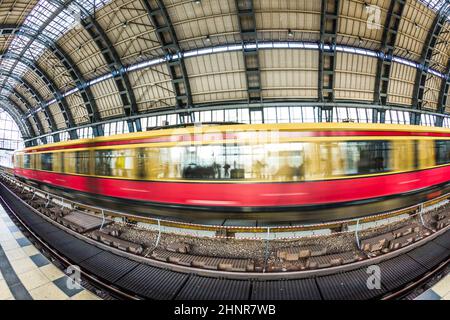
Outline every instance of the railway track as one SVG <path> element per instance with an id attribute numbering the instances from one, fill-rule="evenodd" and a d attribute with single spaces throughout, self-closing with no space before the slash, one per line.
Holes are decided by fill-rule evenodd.
<path id="1" fill-rule="evenodd" d="M 372 261 L 382 267 L 387 273 L 381 291 L 375 292 L 364 289 L 367 274 L 362 266 L 355 264 L 341 268 L 330 268 L 327 273 L 322 270 L 303 272 L 301 278 L 297 272 L 286 274 L 269 274 L 257 275 L 248 273 L 243 275 L 220 272 L 195 270 L 191 268 L 183 269 L 162 263 L 151 265 L 146 261 L 136 261 L 125 255 L 120 255 L 114 250 L 106 251 L 70 234 L 67 230 L 59 230 L 23 203 L 22 210 L 14 209 L 13 203 L 20 206 L 19 197 L 14 200 L 15 194 L 3 192 L 1 201 L 11 216 L 44 248 L 57 260 L 64 265 L 80 264 L 82 275 L 86 280 L 114 297 L 124 299 L 180 299 L 187 298 L 210 299 L 362 299 L 395 299 L 403 296 L 443 270 L 449 264 L 450 236 L 448 228 L 428 239 L 427 243 L 422 243 L 409 251 L 382 261 Z M 78 243 L 68 245 L 72 240 Z M 403 279 L 401 285 L 396 279 Z M 66 237 L 71 237 L 71 241 L 66 241 Z M 40 219 L 39 223 L 34 219 Z M 421 254 L 420 250 L 427 254 Z"/>
<path id="2" fill-rule="evenodd" d="M 356 219 L 347 219 L 331 222 L 305 224 L 301 224 L 294 221 L 288 223 L 284 222 L 280 224 L 254 221 L 241 220 L 234 220 L 230 221 L 224 220 L 219 223 L 215 220 L 210 223 L 204 223 L 188 222 L 158 218 L 149 216 L 142 216 L 89 205 L 66 199 L 58 195 L 45 191 L 41 190 L 17 180 L 9 173 L 4 171 L 3 177 L 4 177 L 27 190 L 34 192 L 38 195 L 50 200 L 62 201 L 65 205 L 82 210 L 86 210 L 99 216 L 107 216 L 113 219 L 119 219 L 134 224 L 138 223 L 155 229 L 159 228 L 163 230 L 175 231 L 181 234 L 185 233 L 188 235 L 194 232 L 199 232 L 206 236 L 229 238 L 248 238 L 275 239 L 302 237 L 307 235 L 339 233 L 357 229 L 360 231 L 364 230 L 364 226 L 376 224 L 381 225 L 397 220 L 416 215 L 431 208 L 437 204 L 449 201 L 450 193 L 438 196 L 433 199 L 411 206 L 397 210 L 372 215 Z"/>

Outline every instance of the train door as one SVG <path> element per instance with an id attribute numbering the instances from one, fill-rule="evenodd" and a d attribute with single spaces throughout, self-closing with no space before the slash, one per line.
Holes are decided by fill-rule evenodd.
<path id="1" fill-rule="evenodd" d="M 415 151 L 415 146 L 416 144 L 414 140 L 393 140 L 392 143 L 392 152 L 393 156 L 391 158 L 391 168 L 396 171 L 411 171 L 415 169 L 417 160 L 415 160 L 416 156 Z"/>
<path id="2" fill-rule="evenodd" d="M 435 142 L 434 140 L 430 140 L 420 139 L 422 140 L 418 140 L 418 159 L 419 169 L 423 169 L 431 167 L 435 165 Z"/>
<path id="3" fill-rule="evenodd" d="M 138 175 L 141 179 L 150 180 L 155 180 L 159 177 L 160 173 L 164 172 L 163 167 L 167 164 L 160 163 L 160 150 L 164 148 L 159 149 L 155 148 L 140 148 L 137 152 L 137 159 Z M 166 168 L 168 169 L 168 163 Z M 168 170 L 165 172 L 168 174 Z"/>
<path id="4" fill-rule="evenodd" d="M 324 174 L 321 169 L 322 169 L 322 160 L 320 150 L 320 144 L 315 142 L 309 142 L 304 144 L 304 156 L 305 166 L 304 164 L 305 172 L 305 180 L 313 180 L 323 178 Z"/>
<path id="5" fill-rule="evenodd" d="M 305 178 L 308 179 L 322 179 L 321 180 L 329 178 L 333 176 L 341 176 L 344 174 L 345 160 L 344 154 L 342 149 L 341 142 L 319 142 L 315 143 L 305 143 Z"/>

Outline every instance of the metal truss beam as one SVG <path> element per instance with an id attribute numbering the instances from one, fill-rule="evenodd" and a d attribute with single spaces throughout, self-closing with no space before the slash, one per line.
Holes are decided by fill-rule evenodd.
<path id="1" fill-rule="evenodd" d="M 182 55 L 177 36 L 169 15 L 163 1 L 159 0 L 144 0 L 143 3 L 151 22 L 155 29 L 155 32 L 162 49 L 168 59 L 167 66 L 171 79 L 176 101 L 176 108 L 181 109 L 187 109 L 193 106 L 192 97 L 189 80 L 185 65 L 184 59 Z M 184 117 L 179 118 L 184 120 Z"/>
<path id="2" fill-rule="evenodd" d="M 246 77 L 248 97 L 248 102 L 251 103 L 262 102 L 262 97 L 261 93 L 262 89 L 261 82 L 260 63 L 258 49 L 258 42 L 254 9 L 253 0 L 236 0 L 236 5 L 238 12 L 239 27 L 241 36 Z"/>
<path id="3" fill-rule="evenodd" d="M 8 91 L 12 94 L 15 95 L 18 100 L 29 109 L 31 107 L 26 98 L 19 92 L 15 89 L 7 85 L 2 88 L 2 89 Z M 35 134 L 41 136 L 45 134 L 45 131 L 42 123 L 40 119 L 37 114 L 33 114 L 32 117 L 35 123 L 38 130 L 39 131 Z M 45 145 L 47 142 L 47 140 L 45 136 L 41 138 L 41 140 Z M 24 117 L 24 119 L 28 119 L 30 118 Z M 17 106 L 19 110 L 21 109 Z"/>
<path id="4" fill-rule="evenodd" d="M 20 107 L 16 105 L 14 101 L 13 101 L 7 97 L 2 95 L 0 101 L 0 108 L 7 112 L 16 123 L 21 131 L 22 137 L 25 141 L 35 136 L 35 134 L 29 119 L 23 119 L 23 113 L 20 108 Z"/>
<path id="5" fill-rule="evenodd" d="M 64 66 L 68 73 L 71 77 L 79 91 L 78 91 L 83 101 L 85 107 L 88 114 L 89 120 L 93 124 L 101 120 L 101 119 L 97 104 L 94 98 L 91 88 L 87 84 L 85 77 L 71 58 L 58 44 L 42 39 L 40 35 L 36 40 L 45 45 L 53 54 L 60 62 L 62 66 Z M 95 125 L 93 129 L 95 136 L 103 135 L 103 131 Z"/>
<path id="6" fill-rule="evenodd" d="M 377 63 L 376 78 L 374 92 L 374 103 L 382 105 L 387 105 L 388 91 L 392 59 L 393 54 L 400 23 L 404 9 L 406 0 L 391 0 L 391 2 L 387 14 L 382 37 L 382 41 L 380 49 L 381 53 Z M 377 122 L 384 123 L 385 118 L 384 114 L 379 112 L 380 111 L 374 108 L 373 122 Z"/>
<path id="7" fill-rule="evenodd" d="M 9 77 L 24 87 L 30 94 L 38 103 L 41 107 L 48 125 L 49 129 L 53 132 L 58 130 L 57 126 L 52 114 L 51 114 L 50 110 L 44 108 L 45 101 L 38 91 L 34 89 L 30 83 L 24 79 L 21 78 L 15 75 L 10 75 Z M 54 139 L 55 141 L 59 141 L 59 135 L 55 134 Z"/>
<path id="8" fill-rule="evenodd" d="M 437 112 L 443 114 L 445 113 L 446 106 L 449 100 L 450 80 L 450 58 L 449 58 L 447 63 L 446 72 L 446 78 L 442 79 L 441 86 L 439 93 L 438 104 L 438 108 Z M 436 126 L 442 126 L 443 124 L 443 117 L 437 117 L 436 122 Z"/>
<path id="9" fill-rule="evenodd" d="M 319 52 L 319 68 L 318 91 L 318 98 L 319 102 L 335 102 L 335 97 L 334 91 L 335 79 L 336 55 L 336 44 L 338 28 L 340 1 L 338 0 L 321 0 L 321 7 L 320 37 Z M 319 107 L 319 122 L 324 120 L 328 122 L 332 121 L 332 109 L 325 107 Z"/>
<path id="10" fill-rule="evenodd" d="M 124 67 L 116 50 L 110 40 L 107 36 L 103 29 L 94 18 L 87 13 L 86 16 L 81 22 L 82 25 L 89 34 L 96 44 L 99 50 L 103 56 L 107 64 L 113 75 L 114 80 L 118 89 L 124 110 L 125 117 L 136 115 L 138 111 L 136 99 L 127 73 L 125 72 Z M 129 130 L 130 132 L 141 131 L 140 122 L 128 122 Z M 83 10 L 79 4 L 77 3 L 81 10 Z"/>
<path id="11" fill-rule="evenodd" d="M 56 43 L 42 34 L 37 36 L 33 35 L 33 30 L 29 30 L 23 26 L 22 27 L 11 25 L 0 25 L 0 35 L 4 34 L 19 35 L 25 36 L 38 42 L 48 48 L 60 62 L 62 66 L 66 69 L 78 89 L 88 114 L 91 123 L 95 123 L 101 120 L 99 111 L 91 89 L 86 83 L 86 80 L 76 64 L 73 61 L 67 53 Z M 103 130 L 94 126 L 93 130 L 95 135 L 103 135 Z"/>
<path id="12" fill-rule="evenodd" d="M 34 62 L 22 56 L 10 53 L 6 53 L 1 55 L 0 54 L 0 59 L 10 59 L 19 62 L 19 61 L 37 75 L 44 83 L 55 98 L 56 102 L 58 105 L 65 120 L 66 126 L 67 128 L 71 128 L 75 127 L 75 125 L 71 111 L 69 107 L 65 98 L 63 98 L 56 85 L 46 72 L 35 64 Z M 75 139 L 77 138 L 75 129 L 70 131 L 71 139 Z M 11 73 L 5 74 L 1 73 L 5 77 L 13 78 L 15 76 Z M 32 107 L 29 112 L 31 114 L 36 108 Z M 44 108 L 44 104 L 43 101 L 41 106 L 44 111 L 48 108 Z M 51 113 L 48 109 L 47 113 L 50 114 Z M 32 90 L 37 93 L 36 89 Z"/>
<path id="13" fill-rule="evenodd" d="M 426 88 L 426 83 L 428 71 L 435 47 L 438 41 L 439 36 L 447 18 L 447 14 L 450 8 L 449 4 L 445 4 L 437 14 L 428 33 L 424 44 L 419 63 L 421 67 L 417 70 L 413 93 L 413 109 L 421 110 L 424 106 L 424 96 Z M 411 113 L 411 124 L 420 125 L 420 118 L 417 113 Z"/>
<path id="14" fill-rule="evenodd" d="M 65 98 L 61 94 L 55 84 L 44 70 L 40 70 L 39 68 L 34 68 L 33 71 L 42 79 L 54 96 L 56 101 L 65 120 L 66 125 L 69 129 L 75 127 L 75 123 L 70 109 Z M 39 36 L 51 21 L 56 17 L 64 10 L 65 10 L 68 4 L 63 2 L 51 15 L 44 24 L 40 26 L 39 30 L 33 30 L 33 34 L 30 39 L 33 40 L 39 37 Z M 19 55 L 16 55 L 15 59 L 16 61 L 12 67 L 11 72 L 12 72 L 20 60 L 23 63 L 24 59 L 25 48 Z M 77 134 L 76 130 L 70 130 L 69 134 L 72 140 L 77 138 Z M 12 54 L 8 52 L 2 56 L 4 57 Z"/>

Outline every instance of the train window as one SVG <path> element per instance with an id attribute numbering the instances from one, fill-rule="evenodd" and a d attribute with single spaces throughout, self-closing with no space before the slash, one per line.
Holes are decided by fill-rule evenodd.
<path id="1" fill-rule="evenodd" d="M 344 173 L 344 159 L 345 153 L 342 149 L 343 145 L 342 143 L 334 143 L 329 142 L 325 143 L 320 143 L 320 160 L 319 165 L 320 169 L 319 171 L 324 177 L 337 176 L 342 176 Z"/>
<path id="2" fill-rule="evenodd" d="M 129 149 L 119 149 L 117 150 L 99 150 L 95 151 L 95 174 L 102 176 L 109 176 L 131 178 L 134 166 L 134 161 L 133 150 Z"/>
<path id="3" fill-rule="evenodd" d="M 391 170 L 390 154 L 391 145 L 390 141 L 349 141 L 351 142 L 307 143 L 271 143 L 254 145 L 234 144 L 181 146 L 166 148 L 146 148 L 138 149 L 136 155 L 138 177 L 153 180 L 162 179 L 181 179 L 222 180 L 234 179 L 239 180 L 294 181 L 299 181 L 311 179 L 321 179 L 336 176 L 377 173 Z M 132 167 L 132 155 L 120 154 L 126 150 L 96 152 L 96 174 L 102 175 L 125 176 L 126 172 Z"/>
<path id="4" fill-rule="evenodd" d="M 138 172 L 149 179 L 190 179 L 213 180 L 224 180 L 231 179 L 242 180 L 246 179 L 261 180 L 294 181 L 304 179 L 304 152 L 302 143 L 282 143 L 284 144 L 238 145 L 231 144 L 223 145 L 214 145 L 188 146 L 156 149 L 148 148 L 138 152 Z"/>
<path id="5" fill-rule="evenodd" d="M 50 153 L 43 153 L 45 154 L 41 154 L 41 169 L 47 171 L 53 171 L 52 158 L 52 154 Z"/>
<path id="6" fill-rule="evenodd" d="M 38 170 L 39 169 L 38 164 L 38 159 L 39 155 L 37 154 L 32 154 L 31 157 L 31 168 L 35 170 Z"/>
<path id="7" fill-rule="evenodd" d="M 89 151 L 77 151 L 79 152 L 75 152 L 75 172 L 78 174 L 89 174 Z"/>
<path id="8" fill-rule="evenodd" d="M 24 157 L 23 166 L 23 168 L 28 169 L 32 168 L 31 167 L 31 158 L 29 154 L 26 154 L 22 157 Z"/>
<path id="9" fill-rule="evenodd" d="M 57 172 L 64 172 L 64 152 L 58 152 L 53 154 L 53 159 L 52 157 L 53 162 L 53 166 L 52 171 Z"/>
<path id="10" fill-rule="evenodd" d="M 436 153 L 435 151 L 436 163 L 437 165 L 446 164 L 450 163 L 450 140 L 437 140 L 435 141 L 435 145 Z"/>
<path id="11" fill-rule="evenodd" d="M 347 175 L 358 174 L 369 174 L 390 171 L 390 142 L 386 141 L 348 141 L 345 146 L 347 155 L 346 160 L 346 166 L 345 171 Z"/>
<path id="12" fill-rule="evenodd" d="M 169 150 L 166 148 L 158 148 L 160 149 L 152 148 L 142 148 L 137 151 L 137 170 L 139 178 L 144 178 L 152 180 L 161 177 L 164 175 L 168 175 L 168 169 L 167 159 L 160 159 L 161 150 L 164 154 L 164 150 Z M 175 159 L 171 159 L 174 166 L 180 166 L 174 163 Z"/>
<path id="13" fill-rule="evenodd" d="M 110 150 L 97 150 L 99 151 L 95 151 L 95 175 L 104 176 L 112 176 L 112 166 L 111 168 L 112 151 Z"/>

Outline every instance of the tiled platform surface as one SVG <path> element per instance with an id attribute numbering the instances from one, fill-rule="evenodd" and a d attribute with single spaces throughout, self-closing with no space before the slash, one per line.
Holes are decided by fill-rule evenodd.
<path id="1" fill-rule="evenodd" d="M 417 295 L 416 300 L 450 300 L 450 274 L 448 274 L 431 288 L 426 291 L 418 296 Z"/>
<path id="2" fill-rule="evenodd" d="M 76 288 L 70 289 L 67 284 L 68 277 L 41 254 L 19 230 L 10 219 L 0 205 L 0 300 L 68 300 L 84 300 L 99 299 L 96 295 L 83 288 Z"/>

